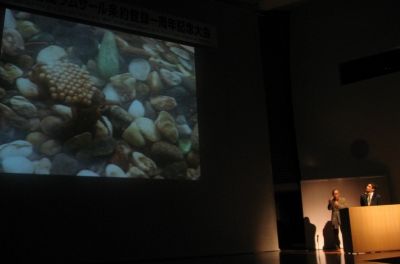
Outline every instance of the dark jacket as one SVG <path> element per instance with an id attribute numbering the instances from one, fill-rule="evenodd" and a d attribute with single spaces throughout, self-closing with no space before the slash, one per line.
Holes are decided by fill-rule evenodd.
<path id="1" fill-rule="evenodd" d="M 381 203 L 381 197 L 378 193 L 374 192 L 372 197 L 370 205 L 380 205 Z M 368 195 L 369 194 L 365 193 L 360 196 L 360 205 L 363 206 L 368 206 Z"/>

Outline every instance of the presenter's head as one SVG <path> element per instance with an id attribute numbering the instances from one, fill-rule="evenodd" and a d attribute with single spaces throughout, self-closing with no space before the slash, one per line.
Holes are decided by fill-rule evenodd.
<path id="1" fill-rule="evenodd" d="M 368 193 L 373 192 L 375 192 L 376 188 L 376 185 L 372 183 L 368 183 L 370 184 L 367 184 L 366 188 L 366 192 Z"/>
<path id="2" fill-rule="evenodd" d="M 340 196 L 340 193 L 338 189 L 333 189 L 332 192 L 332 196 L 334 200 L 338 200 Z"/>

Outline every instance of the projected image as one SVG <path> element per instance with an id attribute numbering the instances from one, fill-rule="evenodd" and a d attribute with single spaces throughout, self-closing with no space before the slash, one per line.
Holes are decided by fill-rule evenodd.
<path id="1" fill-rule="evenodd" d="M 193 47 L 171 42 L 38 15 L 30 13 L 5 9 L 0 62 L 0 173 L 65 175 L 159 179 L 178 179 L 197 180 L 200 176 L 199 142 L 197 118 L 195 65 Z"/>

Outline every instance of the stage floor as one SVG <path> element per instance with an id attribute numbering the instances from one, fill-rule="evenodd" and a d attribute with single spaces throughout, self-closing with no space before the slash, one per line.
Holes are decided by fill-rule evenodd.
<path id="1" fill-rule="evenodd" d="M 400 263 L 400 251 L 383 252 L 360 254 L 356 255 L 346 254 L 341 251 L 325 251 L 321 250 L 315 251 L 307 251 L 295 250 L 293 251 L 287 251 L 265 252 L 254 254 L 245 254 L 221 256 L 205 257 L 179 259 L 138 261 L 132 262 L 120 262 L 128 264 L 128 263 L 153 264 L 231 264 L 299 264 L 303 263 L 308 264 L 345 264 L 362 263 L 366 264 L 383 263 Z"/>

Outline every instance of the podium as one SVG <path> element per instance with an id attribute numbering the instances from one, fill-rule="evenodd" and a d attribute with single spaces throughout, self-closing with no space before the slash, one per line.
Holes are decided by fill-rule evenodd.
<path id="1" fill-rule="evenodd" d="M 348 253 L 356 253 L 381 251 L 400 250 L 400 204 L 390 205 L 370 206 L 345 208 L 340 210 L 341 224 L 341 229 L 343 240 L 344 251 Z"/>

